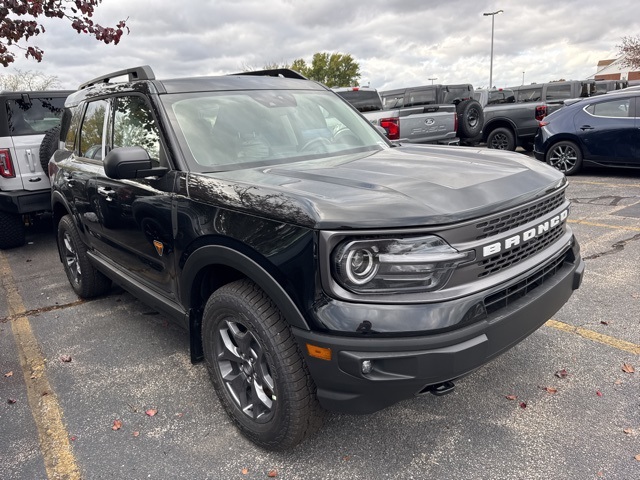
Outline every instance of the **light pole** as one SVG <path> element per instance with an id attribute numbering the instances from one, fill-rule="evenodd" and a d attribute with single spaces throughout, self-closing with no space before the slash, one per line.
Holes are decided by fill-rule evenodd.
<path id="1" fill-rule="evenodd" d="M 429 81 L 430 79 L 432 86 L 435 79 L 436 81 L 437 79 L 437 77 L 432 77 L 434 78 L 428 78 Z"/>
<path id="2" fill-rule="evenodd" d="M 492 16 L 491 44 L 490 65 L 490 70 L 489 89 L 493 88 L 492 87 L 492 77 L 493 61 L 494 39 L 494 31 L 495 15 L 505 12 L 502 10 L 497 10 L 499 11 L 483 13 L 484 16 Z"/>

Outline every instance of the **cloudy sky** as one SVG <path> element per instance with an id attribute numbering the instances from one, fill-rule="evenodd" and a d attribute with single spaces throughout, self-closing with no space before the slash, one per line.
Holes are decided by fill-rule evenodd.
<path id="1" fill-rule="evenodd" d="M 422 0 L 105 0 L 96 10 L 95 21 L 109 27 L 128 17 L 129 32 L 117 46 L 101 44 L 91 37 L 77 34 L 67 22 L 58 20 L 44 21 L 46 32 L 31 42 L 46 51 L 42 63 L 20 59 L 0 73 L 15 73 L 15 69 L 37 71 L 57 76 L 63 88 L 75 88 L 81 83 L 108 72 L 145 64 L 151 65 L 158 78 L 232 73 L 271 63 L 289 63 L 300 57 L 309 62 L 315 52 L 350 53 L 360 65 L 361 83 L 381 90 L 430 83 L 429 78 L 437 78 L 434 83 L 471 83 L 476 87 L 487 87 L 489 80 L 491 37 L 491 17 L 482 16 L 484 12 L 505 11 L 495 17 L 493 84 L 499 87 L 517 85 L 524 83 L 586 78 L 595 74 L 597 61 L 616 57 L 622 36 L 640 36 L 640 2 L 616 0 L 448 0 L 441 2 Z"/>

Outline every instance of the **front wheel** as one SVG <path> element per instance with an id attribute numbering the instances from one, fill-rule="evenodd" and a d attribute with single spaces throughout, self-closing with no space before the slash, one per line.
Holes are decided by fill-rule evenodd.
<path id="1" fill-rule="evenodd" d="M 515 141 L 515 137 L 512 131 L 508 128 L 500 127 L 502 128 L 497 128 L 491 131 L 487 138 L 487 147 L 493 149 L 498 149 L 502 150 L 515 151 L 516 145 Z"/>
<path id="2" fill-rule="evenodd" d="M 272 450 L 283 450 L 295 446 L 320 427 L 324 413 L 317 400 L 315 386 L 289 327 L 279 310 L 261 289 L 249 280 L 240 280 L 221 287 L 209 299 L 204 309 L 202 323 L 202 340 L 205 359 L 209 373 L 221 403 L 235 424 L 246 437 L 261 447 Z"/>
<path id="3" fill-rule="evenodd" d="M 560 141 L 550 147 L 546 154 L 546 162 L 551 166 L 561 171 L 566 175 L 572 175 L 578 172 L 582 166 L 582 154 L 579 148 L 574 142 L 568 141 Z"/>
<path id="4" fill-rule="evenodd" d="M 70 215 L 65 215 L 60 221 L 58 225 L 58 246 L 60 258 L 63 263 L 67 277 L 75 293 L 82 298 L 92 298 L 106 293 L 110 289 L 111 281 L 94 267 L 89 260 L 86 247 L 79 235 L 72 218 Z"/>

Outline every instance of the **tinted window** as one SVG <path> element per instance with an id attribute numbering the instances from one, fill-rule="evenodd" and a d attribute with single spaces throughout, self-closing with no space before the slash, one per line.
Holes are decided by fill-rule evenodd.
<path id="1" fill-rule="evenodd" d="M 25 135 L 42 134 L 55 126 L 59 125 L 64 107 L 65 98 L 61 97 L 39 97 L 41 98 L 28 97 L 28 98 L 17 100 L 7 100 L 6 104 L 9 130 L 9 134 L 13 136 Z"/>
<path id="2" fill-rule="evenodd" d="M 494 91 L 489 92 L 489 97 L 488 104 L 497 104 L 510 103 L 515 102 L 515 95 L 513 90 L 500 90 Z"/>
<path id="3" fill-rule="evenodd" d="M 383 109 L 387 110 L 396 108 L 400 108 L 404 106 L 404 93 L 399 93 L 395 94 L 382 95 Z"/>
<path id="4" fill-rule="evenodd" d="M 431 105 L 436 103 L 436 89 L 430 89 L 428 90 L 414 90 L 408 92 L 405 106 L 412 106 Z"/>
<path id="5" fill-rule="evenodd" d="M 98 159 L 102 159 L 102 150 L 105 116 L 108 105 L 107 101 L 103 100 L 88 103 L 82 126 L 80 136 L 79 154 L 85 157 Z"/>
<path id="6" fill-rule="evenodd" d="M 547 86 L 546 99 L 549 100 L 558 100 L 567 99 L 572 97 L 571 92 L 571 85 L 569 84 L 555 85 L 551 84 Z"/>
<path id="7" fill-rule="evenodd" d="M 160 159 L 160 137 L 158 129 L 150 109 L 142 97 L 134 96 L 116 97 L 114 107 L 112 131 L 109 136 L 112 148 L 120 147 L 137 146 L 144 148 L 152 159 Z"/>
<path id="8" fill-rule="evenodd" d="M 521 102 L 540 101 L 542 94 L 542 86 L 531 88 L 520 88 L 517 92 L 517 101 Z"/>
<path id="9" fill-rule="evenodd" d="M 382 102 L 378 93 L 374 90 L 355 90 L 353 91 L 344 91 L 336 92 L 337 94 L 346 100 L 360 112 L 377 111 L 382 109 Z"/>
<path id="10" fill-rule="evenodd" d="M 630 105 L 630 99 L 626 98 L 627 99 L 617 99 L 610 101 L 589 105 L 585 110 L 592 115 L 600 117 L 629 117 Z"/>
<path id="11" fill-rule="evenodd" d="M 70 151 L 75 151 L 76 141 L 76 137 L 78 130 L 79 125 L 81 121 L 82 109 L 78 107 L 71 107 L 68 114 L 71 116 L 65 142 L 65 148 Z"/>

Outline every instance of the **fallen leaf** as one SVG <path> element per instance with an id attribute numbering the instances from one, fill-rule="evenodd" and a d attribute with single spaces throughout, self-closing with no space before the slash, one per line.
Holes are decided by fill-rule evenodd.
<path id="1" fill-rule="evenodd" d="M 241 472 L 242 475 L 247 475 L 249 471 L 248 468 L 247 469 L 246 467 L 242 469 Z"/>
<path id="2" fill-rule="evenodd" d="M 634 457 L 637 461 L 640 461 L 640 454 L 639 454 Z"/>
<path id="3" fill-rule="evenodd" d="M 133 434 L 134 437 L 138 437 L 140 434 L 140 432 L 138 431 L 134 431 Z"/>
<path id="4" fill-rule="evenodd" d="M 42 396 L 46 396 L 50 393 L 47 391 L 43 391 L 41 395 Z"/>
<path id="5" fill-rule="evenodd" d="M 597 389 L 596 394 L 598 397 L 602 397 L 603 395 L 604 394 L 600 391 L 598 390 Z"/>
<path id="6" fill-rule="evenodd" d="M 350 460 L 350 456 L 346 455 L 347 456 L 343 456 L 342 459 L 344 461 L 348 461 Z"/>
<path id="7" fill-rule="evenodd" d="M 517 396 L 515 395 L 507 395 L 505 398 L 509 400 L 516 400 L 517 398 Z"/>
<path id="8" fill-rule="evenodd" d="M 625 428 L 624 430 L 623 428 L 623 432 L 626 434 L 630 434 L 628 435 L 634 434 L 634 430 L 631 428 Z"/>
<path id="9" fill-rule="evenodd" d="M 559 378 L 565 378 L 569 375 L 565 368 L 561 370 L 555 372 L 555 376 Z"/>
<path id="10" fill-rule="evenodd" d="M 145 411 L 146 415 L 152 417 L 156 415 L 158 411 L 157 409 L 149 409 Z"/>
<path id="11" fill-rule="evenodd" d="M 606 326 L 609 325 L 609 322 L 607 321 L 600 321 L 600 325 L 601 324 Z"/>
<path id="12" fill-rule="evenodd" d="M 5 379 L 6 378 L 11 377 L 13 376 L 13 372 L 11 371 L 10 371 L 4 374 Z"/>
<path id="13" fill-rule="evenodd" d="M 59 357 L 62 362 L 68 363 L 72 361 L 72 357 L 69 355 L 63 355 Z"/>
<path id="14" fill-rule="evenodd" d="M 77 438 L 76 436 L 71 436 L 70 439 L 70 441 L 74 441 L 78 439 Z"/>
<path id="15" fill-rule="evenodd" d="M 122 425 L 122 421 L 117 419 L 113 421 L 112 430 L 116 431 L 120 429 L 121 429 Z"/>
<path id="16" fill-rule="evenodd" d="M 614 381 L 614 385 L 620 385 L 624 382 L 622 380 L 618 379 Z"/>
<path id="17" fill-rule="evenodd" d="M 525 409 L 527 406 L 528 405 L 524 402 L 522 402 L 519 404 L 520 408 Z"/>
<path id="18" fill-rule="evenodd" d="M 548 393 L 553 394 L 557 393 L 558 390 L 556 388 L 552 387 L 544 387 L 544 388 Z"/>
<path id="19" fill-rule="evenodd" d="M 182 418 L 184 415 L 184 413 L 180 412 L 181 413 L 176 413 L 175 416 L 179 418 Z"/>
<path id="20" fill-rule="evenodd" d="M 273 469 L 267 473 L 267 476 L 271 478 L 272 478 L 276 477 L 278 473 L 277 470 Z"/>
<path id="21" fill-rule="evenodd" d="M 18 401 L 16 399 L 10 398 L 8 400 L 7 398 L 7 403 L 10 404 L 14 404 Z"/>
<path id="22" fill-rule="evenodd" d="M 634 373 L 635 371 L 634 367 L 631 364 L 623 363 L 622 370 L 623 372 L 628 373 Z"/>

